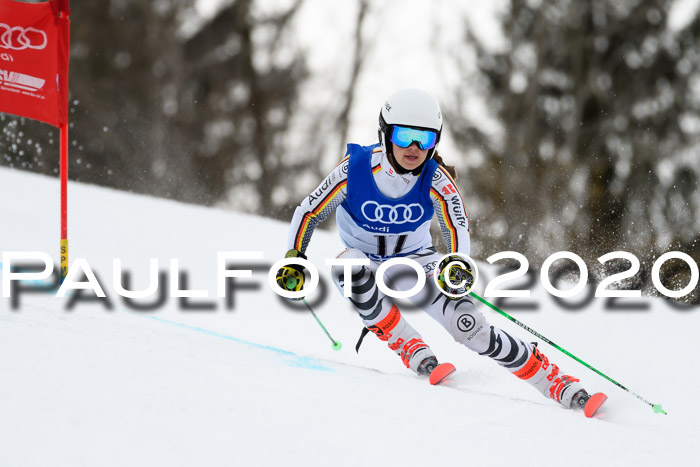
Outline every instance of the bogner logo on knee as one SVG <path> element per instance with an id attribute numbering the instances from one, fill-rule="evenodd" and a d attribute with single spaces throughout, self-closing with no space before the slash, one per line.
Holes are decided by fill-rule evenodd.
<path id="1" fill-rule="evenodd" d="M 464 333 L 469 332 L 473 330 L 476 324 L 476 319 L 472 315 L 468 314 L 462 314 L 457 320 L 457 326 L 460 331 Z M 469 335 L 466 339 L 470 340 L 476 336 L 483 329 L 483 325 L 480 325 L 476 330 Z"/>
<path id="2" fill-rule="evenodd" d="M 458 319 L 457 325 L 460 331 L 465 332 L 469 332 L 475 327 L 476 321 L 474 317 L 469 314 L 462 314 Z"/>

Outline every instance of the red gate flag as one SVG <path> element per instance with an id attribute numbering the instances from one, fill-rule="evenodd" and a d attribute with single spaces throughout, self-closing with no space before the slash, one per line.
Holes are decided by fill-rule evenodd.
<path id="1" fill-rule="evenodd" d="M 25 3 L 12 0 L 0 0 L 0 111 L 41 121 L 59 127 L 68 122 L 68 74 L 70 37 L 69 8 L 69 0 L 52 0 L 42 3 Z"/>

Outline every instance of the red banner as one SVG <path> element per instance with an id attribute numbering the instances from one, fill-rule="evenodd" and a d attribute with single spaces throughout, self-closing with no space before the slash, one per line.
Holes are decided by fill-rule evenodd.
<path id="1" fill-rule="evenodd" d="M 68 122 L 68 73 L 70 36 L 69 9 L 68 0 L 52 0 L 42 3 L 25 3 L 12 0 L 0 0 L 0 112 L 9 113 L 45 122 L 55 126 L 60 126 Z"/>

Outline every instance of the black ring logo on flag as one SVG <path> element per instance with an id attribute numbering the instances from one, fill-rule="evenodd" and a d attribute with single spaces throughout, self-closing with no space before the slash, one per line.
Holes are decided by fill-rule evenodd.
<path id="1" fill-rule="evenodd" d="M 48 40 L 45 32 L 41 30 L 31 27 L 25 28 L 18 26 L 12 27 L 4 23 L 0 23 L 0 48 L 19 51 L 28 49 L 43 50 L 47 45 Z"/>

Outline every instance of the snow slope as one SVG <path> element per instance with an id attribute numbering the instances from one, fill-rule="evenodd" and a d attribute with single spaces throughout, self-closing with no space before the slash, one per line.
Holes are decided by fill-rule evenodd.
<path id="1" fill-rule="evenodd" d="M 429 318 L 418 311 L 406 311 L 409 320 L 421 331 L 440 359 L 454 362 L 459 371 L 450 387 L 434 387 L 412 375 L 383 344 L 369 335 L 358 356 L 353 348 L 362 325 L 339 294 L 330 287 L 325 258 L 335 256 L 342 246 L 333 234 L 317 231 L 308 258 L 318 266 L 325 284 L 311 300 L 324 324 L 345 347 L 337 353 L 306 309 L 288 304 L 273 293 L 266 282 L 267 268 L 284 253 L 287 225 L 262 218 L 203 208 L 72 183 L 69 189 L 71 258 L 85 258 L 98 276 L 113 309 L 97 302 L 78 301 L 72 310 L 65 309 L 69 299 L 46 294 L 21 294 L 19 309 L 13 310 L 8 299 L 0 299 L 0 466 L 283 465 L 629 465 L 692 464 L 697 457 L 693 442 L 700 431 L 697 363 L 700 316 L 697 310 L 679 311 L 656 299 L 645 299 L 648 311 L 612 312 L 596 301 L 579 311 L 561 310 L 539 285 L 532 291 L 538 311 L 513 311 L 513 315 L 646 398 L 663 404 L 670 415 L 655 415 L 649 407 L 542 342 L 541 348 L 553 361 L 580 378 L 590 391 L 605 391 L 611 396 L 603 419 L 590 419 L 558 407 L 490 361 L 456 344 Z M 58 259 L 58 180 L 0 168 L 0 243 L 3 251 L 44 251 Z M 164 270 L 170 258 L 178 258 L 190 289 L 209 290 L 210 299 L 191 299 L 187 311 L 175 297 L 151 311 L 133 311 L 115 292 L 112 283 L 112 258 L 120 258 L 133 277 L 133 289 L 146 287 L 149 258 L 158 258 Z M 237 279 L 232 309 L 216 296 L 216 251 L 262 251 L 265 257 L 250 279 Z M 531 336 L 482 305 L 491 322 L 530 340 Z M 483 268 L 480 291 L 493 271 Z M 210 309 L 193 310 L 191 304 L 208 305 Z M 496 252 L 475 252 L 477 258 Z"/>

